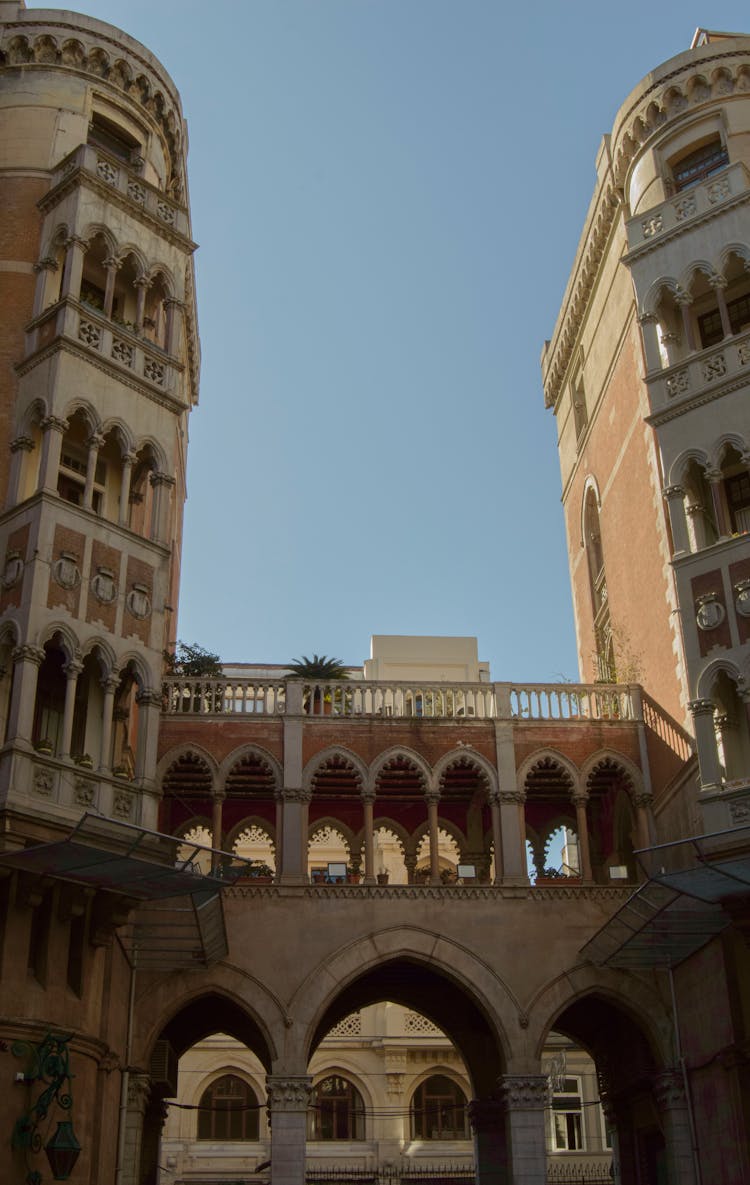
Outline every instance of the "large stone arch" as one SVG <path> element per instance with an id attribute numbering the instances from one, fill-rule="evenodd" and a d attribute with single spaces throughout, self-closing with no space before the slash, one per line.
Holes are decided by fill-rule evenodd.
<path id="1" fill-rule="evenodd" d="M 441 1028 L 456 1043 L 468 1067 L 475 1092 L 490 1095 L 510 1055 L 509 1034 L 518 1023 L 519 1003 L 508 986 L 487 963 L 465 946 L 423 927 L 393 926 L 348 943 L 315 968 L 298 987 L 288 1005 L 299 1027 L 308 1057 L 331 1026 L 358 1007 L 387 998 L 417 1009 Z M 424 985 L 434 990 L 428 998 L 424 992 Z"/>

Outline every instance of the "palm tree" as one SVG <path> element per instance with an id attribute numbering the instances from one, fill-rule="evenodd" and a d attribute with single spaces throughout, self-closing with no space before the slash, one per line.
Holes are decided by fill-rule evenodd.
<path id="1" fill-rule="evenodd" d="M 348 678 L 346 667 L 340 659 L 328 657 L 324 655 L 313 654 L 312 658 L 303 655 L 301 659 L 296 660 L 288 665 L 289 672 L 295 677 L 319 681 L 339 680 Z"/>

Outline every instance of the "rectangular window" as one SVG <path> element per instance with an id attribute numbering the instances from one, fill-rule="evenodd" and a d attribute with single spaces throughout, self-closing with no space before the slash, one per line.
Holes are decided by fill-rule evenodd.
<path id="1" fill-rule="evenodd" d="M 561 1089 L 554 1091 L 551 1116 L 552 1126 L 552 1148 L 557 1151 L 578 1151 L 584 1148 L 583 1120 L 582 1115 L 582 1100 L 579 1080 L 575 1078 L 565 1078 L 560 1085 Z"/>
<path id="2" fill-rule="evenodd" d="M 728 154 L 719 137 L 717 137 L 683 157 L 673 167 L 674 188 L 678 191 L 691 187 L 724 168 L 729 163 Z"/>

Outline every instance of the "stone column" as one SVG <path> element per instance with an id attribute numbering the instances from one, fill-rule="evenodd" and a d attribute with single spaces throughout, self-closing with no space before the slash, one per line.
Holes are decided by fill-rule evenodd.
<path id="1" fill-rule="evenodd" d="M 649 848 L 654 841 L 654 825 L 652 811 L 653 798 L 652 794 L 643 792 L 635 795 L 636 827 L 639 848 Z"/>
<path id="2" fill-rule="evenodd" d="M 576 812 L 576 820 L 580 858 L 580 873 L 584 882 L 591 882 L 593 878 L 590 853 L 587 813 L 586 809 L 588 801 L 588 795 L 584 793 L 578 793 L 571 796 Z"/>
<path id="3" fill-rule="evenodd" d="M 117 1185 L 141 1185 L 141 1154 L 144 1118 L 151 1091 L 151 1082 L 148 1074 L 131 1071 L 128 1080 L 127 1109 L 125 1117 L 125 1130 L 122 1145 L 122 1163 L 118 1166 Z"/>
<path id="4" fill-rule="evenodd" d="M 37 263 L 33 265 L 33 269 L 37 276 L 32 315 L 32 320 L 41 315 L 44 309 L 48 281 L 47 272 L 55 272 L 59 269 L 57 262 L 51 255 L 43 258 Z"/>
<path id="5" fill-rule="evenodd" d="M 114 704 L 114 697 L 119 684 L 119 678 L 116 674 L 102 679 L 101 684 L 104 691 L 102 714 L 101 741 L 99 759 L 99 769 L 103 772 L 111 772 L 111 744 Z"/>
<path id="6" fill-rule="evenodd" d="M 39 668 L 45 657 L 45 649 L 23 644 L 13 651 L 14 668 L 13 691 L 9 711 L 7 739 L 28 748 L 31 743 Z"/>
<path id="7" fill-rule="evenodd" d="M 663 491 L 663 495 L 667 501 L 674 551 L 672 556 L 676 557 L 689 553 L 690 549 L 684 500 L 684 488 L 678 485 L 669 485 Z"/>
<path id="8" fill-rule="evenodd" d="M 127 527 L 129 523 L 130 496 L 132 473 L 133 466 L 136 460 L 136 454 L 132 453 L 125 453 L 122 458 L 122 466 L 121 485 L 118 515 L 118 521 L 120 526 Z"/>
<path id="9" fill-rule="evenodd" d="M 305 1185 L 307 1116 L 312 1080 L 309 1076 L 279 1076 L 269 1075 L 266 1080 L 267 1084 L 268 1110 L 271 1129 L 271 1162 L 270 1185 Z"/>
<path id="10" fill-rule="evenodd" d="M 545 1110 L 548 1102 L 549 1084 L 547 1075 L 503 1075 L 501 1081 L 503 1099 L 507 1113 L 509 1150 L 512 1185 L 545 1185 L 546 1175 Z"/>
<path id="11" fill-rule="evenodd" d="M 659 345 L 658 318 L 653 313 L 644 313 L 638 317 L 639 326 L 640 324 L 647 369 L 648 373 L 662 369 L 662 360 Z"/>
<path id="12" fill-rule="evenodd" d="M 104 260 L 103 265 L 106 272 L 106 280 L 103 311 L 105 317 L 111 320 L 113 309 L 115 285 L 117 272 L 121 266 L 122 261 L 113 257 L 109 257 Z"/>
<path id="13" fill-rule="evenodd" d="M 284 804 L 283 793 L 281 789 L 277 787 L 274 792 L 275 808 L 275 881 L 280 882 L 283 871 L 283 839 L 284 829 L 283 825 L 284 819 Z"/>
<path id="14" fill-rule="evenodd" d="M 506 1111 L 501 1101 L 492 1099 L 471 1100 L 466 1111 L 472 1128 L 477 1185 L 510 1185 L 506 1125 Z"/>
<path id="15" fill-rule="evenodd" d="M 374 811 L 375 791 L 371 788 L 362 789 L 364 824 L 364 859 L 365 863 L 364 880 L 365 885 L 372 885 L 376 883 L 374 844 Z"/>
<path id="16" fill-rule="evenodd" d="M 718 274 L 709 277 L 709 283 L 715 292 L 722 325 L 723 338 L 726 339 L 732 336 L 732 330 L 727 306 L 724 291 L 727 286 L 727 281 L 725 277 Z"/>
<path id="17" fill-rule="evenodd" d="M 16 505 L 20 498 L 21 479 L 25 454 L 33 451 L 35 446 L 32 438 L 25 436 L 18 436 L 10 444 L 11 457 L 8 481 L 6 508 L 10 508 Z"/>
<path id="18" fill-rule="evenodd" d="M 87 465 L 83 501 L 83 507 L 91 510 L 93 501 L 93 489 L 95 473 L 99 450 L 104 442 L 104 438 L 97 434 L 93 434 L 87 441 L 88 448 L 87 457 Z"/>
<path id="19" fill-rule="evenodd" d="M 503 861 L 501 815 L 501 810 L 499 792 L 496 791 L 490 794 L 490 802 L 494 857 L 494 885 L 502 884 L 504 867 Z"/>
<path id="20" fill-rule="evenodd" d="M 152 784 L 155 776 L 159 722 L 162 703 L 162 697 L 160 691 L 145 689 L 136 693 L 136 702 L 139 708 L 137 747 L 136 778 L 140 786 Z"/>
<path id="21" fill-rule="evenodd" d="M 283 881 L 287 883 L 304 883 L 308 880 L 307 862 L 309 805 L 311 794 L 306 788 L 285 788 L 283 792 L 283 846 L 282 855 Z"/>
<path id="22" fill-rule="evenodd" d="M 731 529 L 728 521 L 728 517 L 723 490 L 723 475 L 720 470 L 706 469 L 705 474 L 709 486 L 718 534 L 720 539 L 728 538 L 731 534 Z"/>
<path id="23" fill-rule="evenodd" d="M 71 236 L 65 241 L 66 253 L 61 292 L 61 297 L 73 297 L 79 300 L 81 286 L 84 258 L 88 244 L 78 236 Z"/>
<path id="24" fill-rule="evenodd" d="M 134 286 L 136 289 L 136 330 L 139 334 L 143 328 L 146 292 L 151 285 L 151 281 L 146 277 L 142 276 L 134 281 Z"/>
<path id="25" fill-rule="evenodd" d="M 430 789 L 426 793 L 428 817 L 430 867 L 430 884 L 435 885 L 440 885 L 438 818 L 438 807 L 440 795 L 438 790 Z"/>
<path id="26" fill-rule="evenodd" d="M 679 363 L 678 350 L 681 340 L 677 334 L 672 332 L 665 332 L 660 335 L 660 340 L 666 351 L 667 357 L 667 365 L 671 366 Z"/>
<path id="27" fill-rule="evenodd" d="M 658 1075 L 654 1081 L 654 1096 L 662 1117 L 667 1152 L 669 1185 L 698 1185 L 695 1169 L 688 1105 L 682 1072 L 674 1067 Z"/>
<path id="28" fill-rule="evenodd" d="M 212 834 L 211 842 L 214 849 L 222 850 L 223 844 L 223 805 L 225 798 L 225 794 L 216 790 L 213 795 L 212 808 Z M 219 859 L 216 855 L 213 859 L 213 869 L 219 868 Z"/>
<path id="29" fill-rule="evenodd" d="M 173 355 L 177 352 L 178 341 L 176 332 L 177 326 L 177 313 L 184 308 L 184 303 L 175 298 L 169 297 L 164 300 L 164 305 L 166 312 L 166 323 L 164 348 L 168 354 Z"/>
<path id="30" fill-rule="evenodd" d="M 407 884 L 414 884 L 416 871 L 417 859 L 416 852 L 404 852 L 404 860 L 407 876 Z"/>
<path id="31" fill-rule="evenodd" d="M 154 498 L 152 510 L 151 537 L 155 541 L 163 543 L 167 541 L 167 530 L 169 515 L 169 490 L 175 483 L 174 478 L 163 472 L 153 472 L 149 479 L 154 491 Z"/>
<path id="32" fill-rule="evenodd" d="M 504 880 L 511 883 L 529 883 L 526 864 L 525 829 L 525 793 L 516 789 L 505 791 L 501 789 L 499 793 L 500 802 L 503 868 Z"/>
<path id="33" fill-rule="evenodd" d="M 66 684 L 62 728 L 62 733 L 59 756 L 64 760 L 70 758 L 75 701 L 78 678 L 83 668 L 82 662 L 71 658 L 65 665 Z"/>
<path id="34" fill-rule="evenodd" d="M 696 347 L 692 323 L 690 315 L 690 308 L 692 304 L 692 300 L 689 294 L 678 288 L 675 293 L 675 298 L 680 310 L 682 318 L 684 339 L 688 349 L 691 353 L 695 352 Z"/>
<path id="35" fill-rule="evenodd" d="M 721 789 L 722 777 L 717 748 L 714 724 L 714 702 L 707 699 L 697 699 L 689 703 L 689 709 L 693 717 L 700 776 L 701 791 L 715 791 Z"/>
<path id="36" fill-rule="evenodd" d="M 40 423 L 43 433 L 39 483 L 41 489 L 56 494 L 57 490 L 63 436 L 68 427 L 67 422 L 57 417 L 49 416 Z"/>

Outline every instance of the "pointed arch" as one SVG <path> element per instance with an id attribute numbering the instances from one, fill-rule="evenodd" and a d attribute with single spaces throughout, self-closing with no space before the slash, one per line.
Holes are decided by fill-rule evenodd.
<path id="1" fill-rule="evenodd" d="M 614 749 L 602 749 L 591 755 L 582 765 L 580 771 L 580 785 L 588 791 L 590 781 L 607 766 L 617 770 L 625 775 L 624 785 L 631 799 L 644 791 L 644 779 L 643 772 L 631 759 Z"/>
<path id="2" fill-rule="evenodd" d="M 472 749 L 464 748 L 452 750 L 440 757 L 433 767 L 433 779 L 436 787 L 442 788 L 442 779 L 449 768 L 455 764 L 470 765 L 479 771 L 483 777 L 486 791 L 489 796 L 498 790 L 498 777 L 496 768 L 481 754 Z"/>
<path id="3" fill-rule="evenodd" d="M 192 758 L 202 762 L 211 775 L 212 783 L 216 785 L 217 769 L 217 764 L 212 754 L 201 746 L 192 742 L 184 742 L 167 751 L 158 762 L 156 770 L 156 779 L 157 785 L 161 786 L 165 775 L 173 765 L 182 758 Z"/>
<path id="4" fill-rule="evenodd" d="M 669 470 L 667 485 L 681 485 L 684 480 L 687 470 L 691 462 L 694 462 L 702 468 L 705 469 L 710 467 L 710 459 L 707 451 L 696 446 L 682 451 L 672 463 Z"/>
<path id="5" fill-rule="evenodd" d="M 517 773 L 517 784 L 519 789 L 523 790 L 529 775 L 542 766 L 549 768 L 553 764 L 562 770 L 569 780 L 571 793 L 581 785 L 581 774 L 579 768 L 568 758 L 559 751 L 551 747 L 545 747 L 531 753 L 519 767 Z"/>
<path id="6" fill-rule="evenodd" d="M 387 766 L 400 759 L 414 766 L 422 778 L 424 790 L 432 788 L 434 780 L 431 767 L 421 754 L 407 746 L 397 745 L 391 747 L 378 755 L 370 765 L 370 784 L 374 787 Z"/>
<path id="7" fill-rule="evenodd" d="M 249 758 L 255 758 L 269 776 L 273 784 L 271 795 L 283 786 L 283 773 L 280 761 L 263 747 L 254 743 L 248 743 L 233 750 L 217 765 L 216 784 L 218 790 L 225 792 L 227 780 L 231 775 L 235 768 Z"/>
<path id="8" fill-rule="evenodd" d="M 78 658 L 80 654 L 80 642 L 72 628 L 66 622 L 54 621 L 42 626 L 37 637 L 37 645 L 43 647 L 58 636 L 60 640 L 60 647 L 66 655 L 69 661 Z"/>
<path id="9" fill-rule="evenodd" d="M 662 293 L 666 290 L 674 299 L 680 291 L 680 285 L 674 277 L 660 277 L 652 283 L 643 300 L 639 313 L 642 317 L 657 316 L 662 298 Z"/>
<path id="10" fill-rule="evenodd" d="M 314 779 L 327 763 L 337 761 L 346 763 L 352 769 L 360 791 L 369 786 L 369 772 L 366 763 L 355 753 L 344 745 L 334 744 L 322 750 L 309 759 L 303 770 L 302 777 L 302 786 L 308 791 L 312 792 Z"/>
<path id="11" fill-rule="evenodd" d="M 719 657 L 710 662 L 701 672 L 697 680 L 696 693 L 698 699 L 712 699 L 715 681 L 722 672 L 735 684 L 738 690 L 745 688 L 748 684 L 748 676 L 750 672 L 750 661 L 747 665 L 748 675 L 733 660 L 725 657 Z"/>

